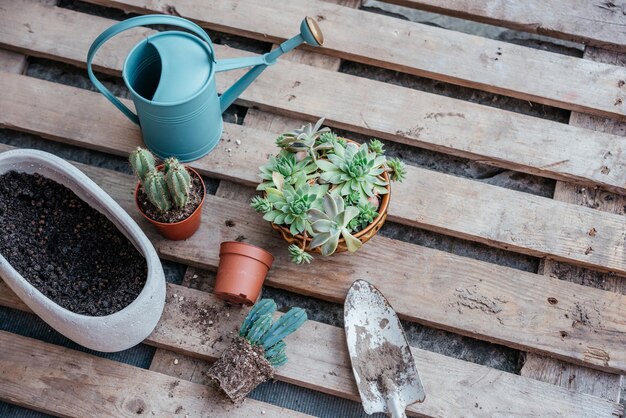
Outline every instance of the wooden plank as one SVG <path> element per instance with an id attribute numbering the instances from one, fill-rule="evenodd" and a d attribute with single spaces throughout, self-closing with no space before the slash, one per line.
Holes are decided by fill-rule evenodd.
<path id="1" fill-rule="evenodd" d="M 14 52 L 0 49 L 0 71 L 19 74 L 23 73 L 25 69 L 27 64 L 27 60 L 25 56 L 21 54 Z"/>
<path id="2" fill-rule="evenodd" d="M 263 416 L 278 417 L 304 417 L 309 416 L 269 404 L 249 399 L 237 407 L 228 401 L 214 388 L 194 383 L 57 346 L 0 330 L 0 344 L 3 348 L 0 353 L 0 400 L 40 411 L 66 417 L 132 417 L 143 416 L 234 417 L 249 418 Z"/>
<path id="3" fill-rule="evenodd" d="M 565 125 L 410 89 L 290 62 L 284 61 L 265 73 L 243 95 L 239 103 L 295 117 L 315 119 L 320 115 L 327 116 L 328 123 L 332 126 L 473 159 L 505 168 L 588 185 L 598 184 L 607 189 L 625 193 L 626 165 L 620 155 L 626 143 L 624 138 Z M 83 65 L 90 40 L 110 25 L 113 21 L 62 9 L 53 9 L 33 3 L 23 3 L 23 7 L 12 7 L 9 14 L 0 14 L 0 43 L 29 53 Z M 114 72 L 120 69 L 127 50 L 139 39 L 149 33 L 145 28 L 124 36 L 103 50 L 96 62 Z M 218 84 L 221 91 L 234 82 L 240 72 L 219 73 Z M 216 46 L 220 57 L 248 55 L 240 51 Z M 118 114 L 111 123 L 119 125 L 124 116 Z M 33 34 L 25 30 L 24 23 L 32 26 Z"/>
<path id="4" fill-rule="evenodd" d="M 623 3 L 608 1 L 560 0 L 554 1 L 530 0 L 521 2 L 512 0 L 503 0 L 496 2 L 488 2 L 476 0 L 381 0 L 385 2 L 480 22 L 567 40 L 615 51 L 626 52 L 626 38 L 624 14 L 626 10 Z"/>
<path id="5" fill-rule="evenodd" d="M 529 351 L 542 353 L 602 370 L 615 372 L 626 371 L 626 354 L 623 349 L 626 327 L 626 296 L 536 275 L 382 237 L 376 237 L 355 256 L 344 254 L 316 260 L 315 269 L 306 269 L 290 263 L 285 244 L 249 206 L 207 195 L 202 227 L 194 236 L 183 243 L 164 240 L 155 233 L 135 209 L 131 193 L 133 178 L 127 175 L 80 165 L 80 167 L 116 199 L 146 231 L 162 257 L 194 266 L 215 269 L 219 260 L 219 243 L 226 240 L 241 240 L 262 246 L 274 254 L 277 258 L 265 284 L 341 303 L 355 276 L 369 280 L 384 292 L 402 317 L 431 326 Z M 582 311 L 591 319 L 579 324 L 575 319 Z M 372 265 L 385 265 L 386 273 L 383 277 Z M 599 351 L 603 356 L 592 356 Z"/>
<path id="6" fill-rule="evenodd" d="M 408 411 L 413 416 L 453 417 L 516 416 L 584 417 L 617 416 L 623 411 L 621 405 L 596 397 L 577 393 L 549 384 L 423 350 L 412 348 L 413 354 L 428 395 L 424 403 L 411 406 Z M 166 308 L 158 326 L 146 342 L 153 345 L 197 358 L 212 360 L 220 356 L 248 310 L 238 307 L 228 307 L 208 293 L 169 284 Z M 299 331 L 288 338 L 287 353 L 291 361 L 276 370 L 277 379 L 301 386 L 357 401 L 359 397 L 352 373 L 343 329 L 309 320 Z M 24 360 L 24 354 L 17 354 L 22 360 L 14 365 L 13 357 L 3 362 L 4 353 L 0 353 L 0 376 L 4 367 L 19 368 Z M 47 367 L 54 362 L 54 355 L 43 359 Z M 34 380 L 29 376 L 17 374 L 15 380 Z M 0 398 L 7 398 L 0 379 Z M 154 387 L 154 381 L 139 374 L 139 379 L 145 379 Z M 76 383 L 84 385 L 89 373 Z M 8 349 L 14 346 L 2 344 Z M 11 335 L 10 342 L 17 337 Z M 4 334 L 0 332 L 0 342 Z"/>
<path id="7" fill-rule="evenodd" d="M 621 389 L 623 382 L 623 376 L 601 372 L 555 360 L 534 354 L 528 354 L 525 364 L 521 370 L 522 375 L 559 385 L 619 402 Z M 594 190 L 583 189 L 567 183 L 557 182 L 554 198 L 565 202 L 598 208 L 598 209 L 623 215 L 626 208 L 626 198 Z M 626 294 L 626 278 L 613 275 L 607 275 L 570 266 L 564 266 L 548 259 L 543 265 L 543 274 L 578 283 L 584 282 L 585 284 L 624 294 Z M 611 120 L 605 120 L 578 113 L 572 113 L 569 124 L 626 136 L 626 123 L 621 123 Z M 618 54 L 600 50 L 588 48 L 585 54 L 587 58 L 624 65 L 626 68 L 626 54 Z"/>
<path id="8" fill-rule="evenodd" d="M 394 186 L 394 191 L 404 199 L 392 199 L 389 216 L 394 221 L 537 256 L 543 256 L 609 271 L 626 273 L 626 259 L 623 255 L 626 226 L 623 217 L 527 194 L 415 167 L 409 167 L 408 182 Z M 0 115 L 0 126 L 35 133 L 53 139 L 124 156 L 140 142 L 138 131 L 134 125 L 123 118 L 96 93 L 22 76 L 0 73 L 0 87 L 5 93 L 0 102 L 7 110 Z M 257 180 L 257 168 L 273 148 L 273 135 L 237 125 L 227 125 L 222 143 L 210 155 L 191 164 L 203 173 L 230 180 L 255 184 Z M 593 228 L 598 232 L 592 236 L 587 233 Z M 42 117 L 29 117 L 34 112 Z M 561 219 L 562 223 L 555 223 L 553 219 Z"/>
<path id="9" fill-rule="evenodd" d="M 564 108 L 612 117 L 626 117 L 626 103 L 615 103 L 616 97 L 626 98 L 625 91 L 616 85 L 624 75 L 620 69 L 575 58 L 475 36 L 368 12 L 335 5 L 319 0 L 294 0 L 282 5 L 278 14 L 275 5 L 262 0 L 213 0 L 209 1 L 189 0 L 178 1 L 173 11 L 162 4 L 144 0 L 88 0 L 93 3 L 120 8 L 139 13 L 159 13 L 166 11 L 194 19 L 203 26 L 216 30 L 276 42 L 293 36 L 299 21 L 307 14 L 316 16 L 325 35 L 325 42 L 320 52 L 350 60 L 416 75 Z M 245 18 L 240 14 L 232 10 L 245 10 Z"/>

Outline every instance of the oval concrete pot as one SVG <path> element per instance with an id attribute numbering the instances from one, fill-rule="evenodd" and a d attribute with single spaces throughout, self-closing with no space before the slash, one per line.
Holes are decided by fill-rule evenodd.
<path id="1" fill-rule="evenodd" d="M 0 275 L 11 289 L 17 294 L 30 309 L 56 330 L 70 339 L 81 345 L 94 350 L 105 352 L 121 351 L 136 345 L 142 341 L 152 332 L 159 320 L 163 310 L 165 298 L 165 281 L 162 266 L 154 248 L 141 229 L 130 217 L 109 195 L 78 169 L 63 159 L 42 151 L 24 149 L 8 151 L 0 154 L 0 175 L 13 170 L 30 174 L 36 173 L 64 185 L 73 191 L 77 196 L 104 215 L 117 227 L 144 257 L 147 263 L 148 274 L 145 286 L 136 299 L 129 305 L 116 313 L 105 316 L 91 316 L 76 314 L 58 305 L 44 295 L 19 274 L 0 253 Z"/>

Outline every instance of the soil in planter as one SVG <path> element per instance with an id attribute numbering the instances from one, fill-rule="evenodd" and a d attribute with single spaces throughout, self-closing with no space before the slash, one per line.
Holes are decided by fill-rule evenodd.
<path id="1" fill-rule="evenodd" d="M 189 172 L 192 176 L 192 183 L 190 197 L 189 201 L 185 207 L 164 212 L 160 210 L 149 201 L 142 188 L 140 186 L 138 197 L 139 206 L 143 213 L 153 220 L 164 223 L 174 223 L 182 221 L 188 218 L 199 206 L 204 196 L 204 190 L 200 180 L 193 172 Z"/>
<path id="2" fill-rule="evenodd" d="M 33 175 L 12 171 L 0 176 L 0 252 L 21 275 L 46 296 L 59 305 L 75 313 L 93 316 L 109 315 L 126 307 L 136 298 L 144 287 L 147 275 L 147 263 L 143 257 L 111 221 L 83 201 L 65 186 L 37 174 Z"/>
<path id="3" fill-rule="evenodd" d="M 221 390 L 235 403 L 242 401 L 246 396 L 250 392 L 258 385 L 273 377 L 274 369 L 265 357 L 263 348 L 260 346 L 252 346 L 248 341 L 241 337 L 236 337 L 231 345 L 226 349 L 222 355 L 207 372 L 207 376 L 217 382 Z"/>

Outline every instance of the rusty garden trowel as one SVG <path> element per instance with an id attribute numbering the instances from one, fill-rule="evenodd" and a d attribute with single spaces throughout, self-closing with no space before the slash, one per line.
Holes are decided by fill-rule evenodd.
<path id="1" fill-rule="evenodd" d="M 357 280 L 352 284 L 345 302 L 344 313 L 346 337 L 353 370 L 364 409 L 367 414 L 383 412 L 394 418 L 406 417 L 405 408 L 416 402 L 424 402 L 425 393 L 409 346 L 400 322 L 395 312 L 381 292 L 365 280 Z"/>

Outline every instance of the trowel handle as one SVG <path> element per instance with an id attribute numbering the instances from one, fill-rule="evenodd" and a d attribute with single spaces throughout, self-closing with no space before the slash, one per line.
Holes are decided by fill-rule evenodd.
<path id="1" fill-rule="evenodd" d="M 397 393 L 392 393 L 387 400 L 387 406 L 389 413 L 390 418 L 408 418 L 405 411 L 406 407 L 399 398 Z"/>
<path id="2" fill-rule="evenodd" d="M 215 62 L 213 54 L 213 47 L 211 39 L 201 27 L 194 23 L 186 19 L 177 16 L 163 15 L 155 14 L 157 15 L 150 15 L 134 17 L 118 23 L 112 26 L 100 34 L 95 40 L 88 51 L 87 60 L 87 68 L 90 79 L 94 85 L 104 96 L 133 122 L 139 125 L 139 120 L 138 116 L 109 91 L 97 78 L 94 73 L 92 67 L 92 62 L 98 49 L 112 37 L 124 31 L 135 27 L 149 25 L 167 25 L 176 26 L 188 30 L 209 44 L 210 56 L 211 61 Z"/>

